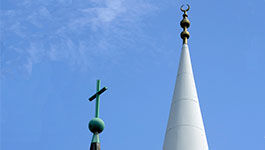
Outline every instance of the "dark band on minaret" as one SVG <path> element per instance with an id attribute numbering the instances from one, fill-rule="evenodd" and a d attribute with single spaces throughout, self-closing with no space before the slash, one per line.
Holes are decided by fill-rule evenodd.
<path id="1" fill-rule="evenodd" d="M 187 6 L 188 8 L 184 10 L 183 8 L 184 6 L 183 4 L 180 9 L 181 9 L 182 12 L 184 12 L 183 17 L 183 18 L 180 23 L 180 24 L 183 29 L 183 31 L 181 33 L 181 37 L 183 40 L 183 44 L 187 44 L 187 40 L 189 39 L 190 35 L 190 33 L 186 30 L 188 29 L 190 25 L 190 21 L 188 19 L 187 11 L 189 11 L 190 7 L 191 6 L 187 4 Z"/>

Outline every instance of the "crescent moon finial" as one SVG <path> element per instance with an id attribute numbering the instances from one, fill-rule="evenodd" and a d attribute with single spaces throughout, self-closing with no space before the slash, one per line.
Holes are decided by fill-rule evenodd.
<path id="1" fill-rule="evenodd" d="M 180 8 L 180 10 L 185 14 L 181 15 L 183 16 L 183 18 L 180 23 L 180 24 L 183 29 L 183 31 L 181 33 L 181 37 L 183 40 L 183 44 L 187 44 L 187 41 L 190 36 L 190 34 L 187 29 L 188 29 L 190 25 L 190 21 L 188 19 L 187 11 L 189 11 L 190 7 L 190 5 L 188 4 L 184 5 L 183 4 Z M 184 9 L 184 7 L 185 6 L 188 8 Z"/>
<path id="2" fill-rule="evenodd" d="M 189 3 L 188 5 L 187 3 L 186 6 L 189 7 L 185 10 L 182 8 L 186 5 L 182 5 L 180 9 L 181 9 L 181 11 L 185 13 L 185 12 L 189 11 L 190 7 Z"/>

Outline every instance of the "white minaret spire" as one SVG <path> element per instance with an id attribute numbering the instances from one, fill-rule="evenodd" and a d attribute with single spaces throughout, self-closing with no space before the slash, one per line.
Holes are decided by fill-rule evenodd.
<path id="1" fill-rule="evenodd" d="M 187 39 L 189 38 L 189 33 L 186 29 L 189 27 L 190 23 L 187 17 L 188 17 L 186 12 L 189 10 L 190 6 L 188 4 L 188 9 L 183 10 L 181 6 L 181 10 L 184 12 L 183 16 L 183 20 L 181 21 L 181 25 L 184 30 L 181 34 L 181 38 L 183 39 L 183 45 L 181 55 L 175 87 L 171 105 L 169 118 L 165 137 L 163 146 L 163 150 L 208 150 L 208 146 L 204 127 L 202 117 L 195 84 L 190 57 L 189 50 L 187 43 Z"/>

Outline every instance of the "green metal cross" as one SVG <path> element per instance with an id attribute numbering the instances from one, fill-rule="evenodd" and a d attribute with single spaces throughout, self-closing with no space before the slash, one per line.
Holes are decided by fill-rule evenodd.
<path id="1" fill-rule="evenodd" d="M 103 87 L 100 91 L 100 80 L 97 80 L 97 91 L 94 95 L 89 98 L 89 101 L 91 101 L 95 99 L 96 99 L 96 108 L 95 117 L 98 118 L 99 116 L 99 104 L 100 100 L 99 96 L 108 89 L 106 88 L 108 87 Z"/>

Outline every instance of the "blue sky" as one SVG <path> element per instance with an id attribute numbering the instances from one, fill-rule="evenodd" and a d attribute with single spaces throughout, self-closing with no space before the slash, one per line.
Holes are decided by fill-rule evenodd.
<path id="1" fill-rule="evenodd" d="M 102 86 L 108 86 L 109 90 L 102 95 L 100 115 L 105 122 L 106 127 L 101 136 L 102 149 L 124 149 L 128 150 L 143 149 L 161 150 L 169 113 L 169 109 L 175 81 L 182 42 L 179 36 L 181 30 L 179 23 L 182 17 L 179 8 L 183 3 L 188 3 L 192 6 L 188 14 L 191 21 L 189 45 L 198 94 L 210 149 L 215 150 L 265 150 L 265 100 L 264 96 L 265 86 L 265 18 L 265 0 L 240 1 L 218 0 L 185 1 L 131 0 L 17 0 L 5 1 L 1 0 L 1 60 L 1 149 L 5 150 L 22 149 L 32 150 L 79 149 L 88 149 L 92 135 L 87 128 L 87 124 L 94 115 L 94 103 L 86 100 L 95 92 L 96 84 L 96 79 L 102 79 Z"/>

